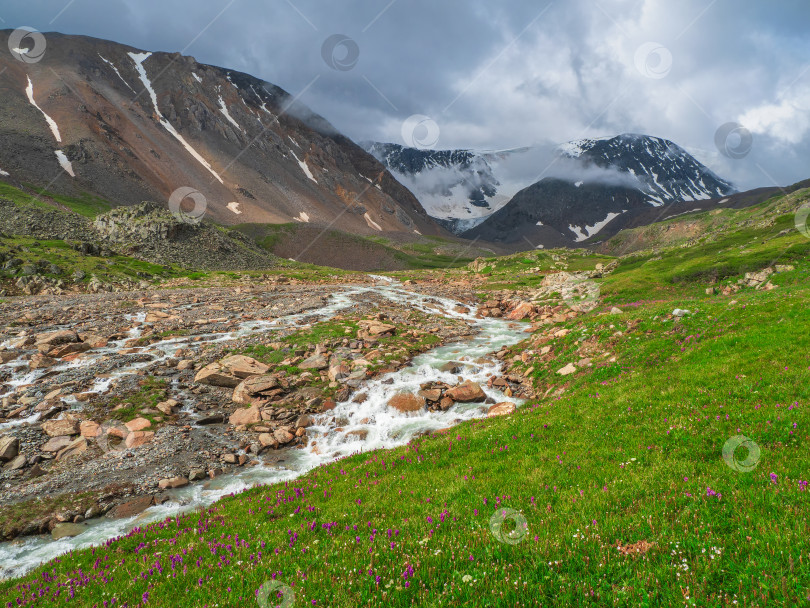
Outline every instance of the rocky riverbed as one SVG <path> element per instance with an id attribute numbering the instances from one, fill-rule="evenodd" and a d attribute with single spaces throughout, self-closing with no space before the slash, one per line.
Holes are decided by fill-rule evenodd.
<path id="1" fill-rule="evenodd" d="M 380 398 L 393 416 L 430 417 L 434 411 L 444 422 L 485 413 L 499 402 L 491 394 L 518 398 L 532 395 L 520 377 L 493 377 L 496 360 L 453 350 L 438 377 L 392 392 L 396 373 L 421 353 L 480 333 L 472 308 L 473 294 L 464 287 L 454 288 L 453 300 L 431 293 L 431 286 L 394 288 L 380 277 L 369 277 L 366 282 L 347 285 L 283 285 L 210 289 L 188 289 L 13 299 L 0 305 L 0 378 L 4 384 L 0 414 L 0 506 L 4 538 L 49 533 L 56 538 L 82 533 L 84 521 L 100 516 L 127 518 L 152 505 L 176 499 L 177 490 L 191 484 L 212 484 L 215 478 L 255 467 L 284 469 L 300 450 L 309 457 L 349 453 L 381 439 L 375 414 L 353 417 Z M 480 356 L 494 349 L 486 342 L 471 349 Z M 510 411 L 509 404 L 494 409 L 496 414 Z"/>

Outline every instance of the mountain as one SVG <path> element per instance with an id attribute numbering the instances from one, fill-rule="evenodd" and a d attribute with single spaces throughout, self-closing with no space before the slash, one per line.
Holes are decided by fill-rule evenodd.
<path id="1" fill-rule="evenodd" d="M 500 175 L 501 164 L 527 150 L 526 148 L 493 152 L 483 152 L 465 149 L 449 150 L 436 150 L 412 148 L 393 143 L 365 142 L 362 146 L 383 164 L 393 175 L 416 195 L 428 214 L 452 232 L 460 233 L 475 226 L 506 203 L 518 189 L 513 187 Z"/>
<path id="2" fill-rule="evenodd" d="M 39 63 L 23 63 L 7 52 L 0 55 L 0 178 L 14 185 L 31 185 L 64 195 L 101 197 L 117 205 L 133 205 L 145 200 L 167 202 L 178 187 L 200 192 L 205 200 L 195 203 L 194 212 L 205 211 L 206 217 L 222 224 L 308 222 L 359 234 L 377 234 L 383 230 L 438 235 L 447 233 L 429 218 L 419 201 L 386 170 L 375 158 L 278 87 L 247 74 L 199 63 L 193 58 L 175 53 L 149 52 L 94 38 L 46 33 L 47 49 Z M 0 31 L 0 46 L 6 48 L 10 30 Z"/>
<path id="3" fill-rule="evenodd" d="M 722 198 L 735 192 L 733 185 L 719 177 L 670 140 L 645 135 L 625 134 L 616 137 L 581 140 L 564 144 L 557 151 L 560 168 L 556 170 L 564 176 L 547 177 L 521 190 L 509 202 L 462 236 L 512 244 L 525 248 L 570 246 L 590 240 L 598 234 L 600 239 L 613 234 L 636 218 L 643 218 L 650 223 L 682 211 L 689 212 L 683 205 L 697 201 L 714 201 L 719 204 Z"/>

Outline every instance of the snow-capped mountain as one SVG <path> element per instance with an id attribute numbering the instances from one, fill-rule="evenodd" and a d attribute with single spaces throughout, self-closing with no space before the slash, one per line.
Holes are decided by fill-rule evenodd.
<path id="1" fill-rule="evenodd" d="M 197 191 L 207 217 L 223 224 L 312 222 L 359 234 L 393 231 L 426 234 L 447 234 L 429 217 L 413 194 L 393 177 L 381 163 L 279 87 L 244 73 L 196 62 L 194 58 L 174 53 L 150 52 L 95 38 L 47 33 L 47 51 L 37 63 L 18 62 L 10 53 L 0 53 L 0 179 L 73 196 L 95 195 L 120 206 L 151 200 L 168 204 L 174 192 Z M 0 48 L 7 48 L 10 30 L 0 31 Z"/>
<path id="2" fill-rule="evenodd" d="M 454 232 L 460 233 L 475 226 L 506 203 L 520 188 L 500 175 L 503 164 L 527 149 L 482 152 L 464 149 L 452 150 L 429 150 L 407 147 L 392 143 L 367 142 L 361 145 L 376 158 L 402 183 L 414 193 L 429 215 Z"/>
<path id="3" fill-rule="evenodd" d="M 699 162 L 682 148 L 672 142 L 662 138 L 636 134 L 623 134 L 618 136 L 574 141 L 559 146 L 560 153 L 566 157 L 583 160 L 585 164 L 631 174 L 638 182 L 638 189 L 647 195 L 652 204 L 664 204 L 668 202 L 703 200 L 726 195 L 736 191 L 733 185 L 719 177 Z"/>
<path id="4" fill-rule="evenodd" d="M 498 242 L 517 243 L 524 247 L 547 247 L 575 245 L 596 237 L 607 238 L 630 223 L 651 222 L 677 212 L 671 209 L 699 201 L 718 199 L 737 191 L 732 185 L 719 177 L 674 143 L 664 139 L 645 135 L 625 134 L 614 137 L 573 141 L 557 147 L 558 166 L 553 169 L 554 177 L 547 177 L 521 190 L 509 202 L 462 236 Z M 649 214 L 650 208 L 661 207 L 663 215 Z"/>

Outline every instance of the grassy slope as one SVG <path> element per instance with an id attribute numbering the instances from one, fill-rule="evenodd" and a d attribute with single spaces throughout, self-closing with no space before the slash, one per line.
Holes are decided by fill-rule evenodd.
<path id="1" fill-rule="evenodd" d="M 113 205 L 104 199 L 85 192 L 81 197 L 71 197 L 60 195 L 28 185 L 22 190 L 0 181 L 0 197 L 10 200 L 19 205 L 33 205 L 48 209 L 57 208 L 68 209 L 91 219 L 100 214 L 112 209 Z"/>
<path id="2" fill-rule="evenodd" d="M 450 268 L 463 266 L 471 261 L 468 245 L 437 237 L 419 237 L 416 242 L 398 243 L 385 237 L 365 237 L 334 230 L 293 223 L 285 224 L 242 224 L 233 227 L 254 239 L 260 245 L 272 253 L 285 257 L 303 252 L 301 259 L 305 260 L 313 256 L 320 260 L 329 260 L 329 254 L 322 259 L 320 250 L 330 252 L 336 263 L 347 264 L 347 258 L 358 256 L 362 259 L 362 267 L 372 270 Z M 304 244 L 316 238 L 317 245 L 307 249 Z"/>
<path id="3" fill-rule="evenodd" d="M 647 264 L 624 263 L 602 285 L 605 302 L 623 307 L 622 315 L 601 316 L 598 311 L 567 325 L 573 332 L 552 342 L 552 359 L 531 372 L 538 386 L 550 386 L 549 398 L 527 404 L 512 417 L 467 423 L 399 449 L 354 456 L 316 470 L 295 482 L 259 488 L 225 499 L 205 510 L 136 530 L 107 547 L 67 555 L 19 581 L 0 582 L 0 594 L 9 601 L 47 586 L 47 594 L 29 605 L 61 604 L 72 587 L 76 597 L 66 605 L 93 606 L 116 597 L 117 605 L 200 606 L 252 605 L 258 586 L 274 578 L 292 587 L 296 606 L 523 605 L 574 606 L 749 605 L 802 605 L 809 601 L 810 555 L 807 544 L 809 495 L 800 482 L 809 478 L 807 401 L 810 396 L 810 321 L 805 310 L 810 288 L 810 260 L 795 255 L 796 270 L 776 275 L 774 292 L 745 290 L 731 298 L 704 295 L 702 278 L 723 251 L 680 258 L 681 248 L 664 252 L 654 273 Z M 740 433 L 754 439 L 761 450 L 758 466 L 748 474 L 731 469 L 720 456 L 725 441 Z M 519 510 L 528 524 L 528 532 L 516 545 L 497 541 L 489 523 L 499 507 Z M 764 264 L 806 242 L 794 231 L 770 260 L 763 252 L 777 242 L 763 239 L 729 252 L 741 256 L 739 268 Z M 594 366 L 562 379 L 554 371 L 579 357 L 585 344 L 605 354 Z M 644 555 L 624 555 L 617 547 L 643 541 L 652 545 Z M 676 323 L 669 314 L 677 306 L 694 312 Z M 513 352 L 525 352 L 531 345 L 522 343 Z M 58 602 L 48 599 L 61 586 Z"/>

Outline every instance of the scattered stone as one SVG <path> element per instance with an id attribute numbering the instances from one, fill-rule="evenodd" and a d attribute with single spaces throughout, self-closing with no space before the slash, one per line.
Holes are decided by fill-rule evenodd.
<path id="1" fill-rule="evenodd" d="M 611 314 L 622 314 L 623 311 L 617 307 L 616 308 L 615 306 L 611 308 L 610 313 Z"/>
<path id="2" fill-rule="evenodd" d="M 563 376 L 566 376 L 576 372 L 577 368 L 571 363 L 570 363 L 565 366 L 557 371 L 556 373 Z"/>

